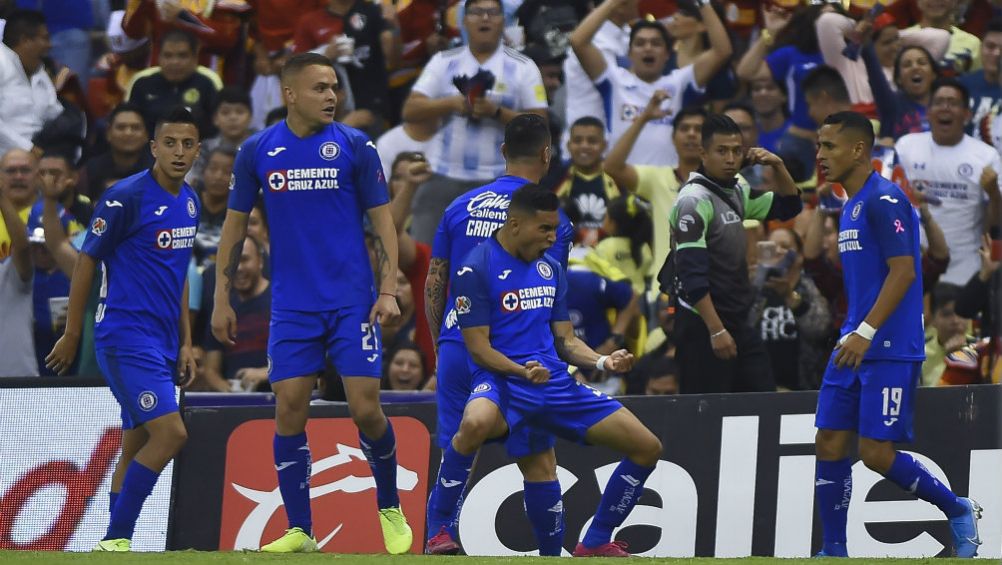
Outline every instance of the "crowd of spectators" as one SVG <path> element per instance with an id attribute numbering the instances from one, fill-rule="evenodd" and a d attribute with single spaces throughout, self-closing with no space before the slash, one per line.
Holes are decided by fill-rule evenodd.
<path id="1" fill-rule="evenodd" d="M 0 376 L 48 375 L 44 359 L 64 327 L 70 276 L 95 202 L 109 186 L 152 165 L 148 141 L 157 117 L 178 103 L 194 112 L 203 139 L 199 158 L 186 180 L 200 193 L 202 213 L 189 276 L 192 321 L 199 363 L 196 391 L 268 390 L 269 232 L 274 230 L 261 206 L 254 208 L 230 298 L 238 317 L 236 345 L 219 344 L 208 331 L 216 254 L 236 152 L 249 135 L 285 118 L 279 72 L 290 54 L 312 50 L 333 60 L 338 75 L 336 120 L 363 130 L 375 143 L 391 193 L 391 208 L 400 243 L 398 281 L 399 323 L 383 327 L 384 389 L 425 390 L 435 387 L 435 346 L 425 318 L 424 289 L 436 226 L 452 199 L 505 173 L 500 147 L 506 122 L 523 112 L 547 117 L 552 136 L 550 169 L 540 183 L 556 191 L 577 231 L 568 271 L 570 315 L 578 335 L 600 353 L 626 347 L 640 359 L 634 371 L 622 376 L 581 369 L 576 376 L 610 395 L 816 388 L 846 312 L 836 237 L 845 193 L 815 165 L 816 129 L 826 115 L 851 108 L 872 118 L 877 136 L 873 168 L 905 189 L 921 220 L 927 336 L 923 386 L 998 382 L 1002 371 L 1002 158 L 1002 0 L 601 0 L 164 0 L 0 0 Z M 799 188 L 804 209 L 791 221 L 745 219 L 731 246 L 710 248 L 735 283 L 724 321 L 752 356 L 731 369 L 714 360 L 701 319 L 657 280 L 673 245 L 669 219 L 681 186 L 703 166 L 702 126 L 717 113 L 726 115 L 740 128 L 743 153 L 756 146 L 777 154 Z M 94 377 L 93 320 L 100 315 L 96 285 L 74 374 Z M 747 161 L 738 180 L 757 191 L 774 190 L 780 181 L 772 168 Z M 702 356 L 704 372 L 715 366 L 712 386 L 691 377 Z"/>

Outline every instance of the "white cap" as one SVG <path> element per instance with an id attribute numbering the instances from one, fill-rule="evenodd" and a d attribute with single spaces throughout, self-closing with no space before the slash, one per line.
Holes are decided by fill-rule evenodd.
<path id="1" fill-rule="evenodd" d="M 148 38 L 135 39 L 126 35 L 123 29 L 122 25 L 125 13 L 124 9 L 111 12 L 106 33 L 109 45 L 112 52 L 121 54 L 131 51 L 141 46 L 147 42 Z"/>

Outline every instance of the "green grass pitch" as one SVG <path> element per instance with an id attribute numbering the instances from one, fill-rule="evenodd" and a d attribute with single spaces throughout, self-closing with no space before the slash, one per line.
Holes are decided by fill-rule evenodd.
<path id="1" fill-rule="evenodd" d="M 349 565 L 535 565 L 558 563 L 558 558 L 520 557 L 438 557 L 414 555 L 397 556 L 340 554 L 280 555 L 268 555 L 246 552 L 202 552 L 188 551 L 178 552 L 117 554 L 103 553 L 27 552 L 0 551 L 0 563 L 7 565 L 111 564 L 132 565 L 160 564 L 181 565 L 246 565 L 278 563 L 301 565 L 327 565 L 334 563 Z M 872 565 L 960 565 L 972 561 L 956 559 L 843 559 L 787 559 L 755 557 L 728 559 L 702 558 L 632 558 L 628 559 L 594 558 L 575 562 L 583 565 L 642 564 L 671 565 L 847 565 L 851 563 Z"/>

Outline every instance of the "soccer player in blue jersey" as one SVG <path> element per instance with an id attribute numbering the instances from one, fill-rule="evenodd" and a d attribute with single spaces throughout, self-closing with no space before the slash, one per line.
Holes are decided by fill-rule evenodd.
<path id="1" fill-rule="evenodd" d="M 455 540 L 457 522 L 463 494 L 473 465 L 474 454 L 460 454 L 451 448 L 451 440 L 458 428 L 466 402 L 472 390 L 469 357 L 457 324 L 457 313 L 447 298 L 448 286 L 455 282 L 456 272 L 449 265 L 458 265 L 472 249 L 489 238 L 505 221 L 512 194 L 527 183 L 539 181 L 549 168 L 551 141 L 548 126 L 543 118 L 534 114 L 520 114 L 506 125 L 504 142 L 501 148 L 506 164 L 506 175 L 460 196 L 446 209 L 435 236 L 426 287 L 426 314 L 438 347 L 438 360 L 436 389 L 439 445 L 443 450 L 442 463 L 428 503 L 428 539 L 425 551 L 431 554 L 456 554 L 460 549 Z M 508 453 L 516 459 L 525 479 L 525 507 L 538 540 L 540 555 L 560 555 L 563 533 L 561 490 L 556 477 L 556 461 L 552 448 L 554 441 L 551 434 L 526 430 L 520 435 L 514 435 L 506 441 Z M 565 269 L 574 233 L 570 220 L 562 215 L 552 253 Z"/>
<path id="2" fill-rule="evenodd" d="M 413 535 L 401 511 L 396 482 L 396 444 L 393 428 L 380 406 L 381 348 L 380 322 L 388 322 L 400 315 L 396 300 L 397 239 L 388 204 L 389 197 L 375 145 L 360 131 L 334 121 L 337 79 L 331 60 L 321 55 L 306 53 L 291 57 L 282 70 L 281 81 L 288 108 L 288 118 L 250 137 L 241 147 L 234 168 L 230 200 L 217 255 L 217 283 L 211 331 L 219 342 L 233 344 L 237 320 L 229 299 L 250 212 L 261 189 L 271 233 L 273 298 L 268 349 L 269 377 L 277 401 L 274 455 L 280 490 L 290 524 L 284 536 L 260 549 L 267 552 L 310 552 L 319 550 L 312 531 L 309 491 L 311 460 L 305 431 L 311 394 L 328 356 L 342 376 L 351 414 L 360 431 L 360 441 L 376 482 L 378 512 L 387 551 L 393 555 L 409 551 Z M 364 239 L 363 218 L 367 214 L 374 228 L 375 282 Z"/>
<path id="3" fill-rule="evenodd" d="M 853 112 L 838 112 L 827 117 L 820 129 L 817 158 L 828 180 L 843 184 L 849 198 L 841 212 L 838 239 L 848 310 L 838 343 L 824 375 L 816 412 L 816 493 L 825 541 L 819 556 L 847 557 L 846 524 L 852 486 L 850 446 L 858 434 L 858 451 L 864 464 L 912 494 L 937 506 L 948 516 L 957 557 L 975 557 L 980 541 L 976 524 L 983 510 L 975 501 L 957 496 L 911 456 L 895 449 L 894 442 L 912 442 L 913 402 L 924 356 L 923 309 L 918 215 L 901 189 L 872 170 L 871 153 L 875 135 L 867 117 Z"/>
<path id="4" fill-rule="evenodd" d="M 199 132 L 190 111 L 178 107 L 157 122 L 151 148 L 156 161 L 150 169 L 117 182 L 101 196 L 73 272 L 65 332 L 46 359 L 47 366 L 62 374 L 72 365 L 80 340 L 83 315 L 97 263 L 103 264 L 100 300 L 95 318 L 95 345 L 98 364 L 122 410 L 122 454 L 112 477 L 109 528 L 94 551 L 130 551 L 136 520 L 163 469 L 188 439 L 175 396 L 175 381 L 186 387 L 196 374 L 190 331 L 186 277 L 199 220 L 199 197 L 184 179 L 199 153 Z"/>
<path id="5" fill-rule="evenodd" d="M 540 428 L 570 440 L 612 448 L 626 455 L 612 474 L 590 527 L 574 552 L 575 556 L 628 557 L 624 543 L 611 541 L 612 532 L 629 516 L 662 452 L 660 440 L 618 401 L 575 380 L 568 374 L 568 364 L 617 372 L 629 371 L 634 357 L 623 349 L 601 356 L 576 337 L 568 315 L 566 274 L 557 261 L 544 254 L 556 240 L 559 201 L 553 192 L 527 184 L 513 193 L 505 225 L 456 266 L 454 303 L 463 337 L 473 362 L 474 386 L 450 449 L 471 456 L 487 439 L 522 434 L 527 427 Z"/>

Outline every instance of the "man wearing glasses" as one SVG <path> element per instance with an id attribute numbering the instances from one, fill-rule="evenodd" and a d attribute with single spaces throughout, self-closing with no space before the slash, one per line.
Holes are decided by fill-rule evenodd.
<path id="1" fill-rule="evenodd" d="M 978 250 L 987 226 L 986 219 L 997 218 L 1002 212 L 1002 195 L 999 190 L 998 176 L 1002 169 L 999 153 L 991 146 L 965 134 L 964 130 L 971 116 L 968 88 L 955 79 L 939 79 L 933 84 L 928 114 L 931 131 L 902 136 L 894 147 L 911 186 L 921 189 L 932 205 L 929 209 L 934 220 L 942 227 L 951 257 L 948 269 L 940 281 L 962 286 L 980 269 Z"/>
<path id="2" fill-rule="evenodd" d="M 431 243 L 443 211 L 451 201 L 465 192 L 504 174 L 505 163 L 498 149 L 503 141 L 505 125 L 518 114 L 528 112 L 546 116 L 547 99 L 538 67 L 527 57 L 501 44 L 504 25 L 503 9 L 500 0 L 466 0 L 463 25 L 469 39 L 469 44 L 437 53 L 424 68 L 403 108 L 403 120 L 408 121 L 441 121 L 440 131 L 428 149 L 427 157 L 434 174 L 431 179 L 419 187 L 413 202 L 412 234 L 417 241 Z"/>

